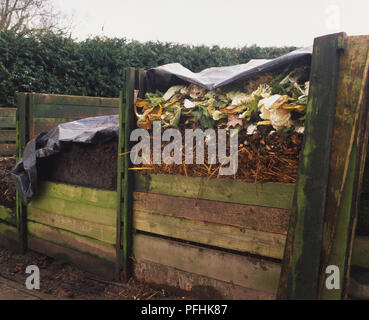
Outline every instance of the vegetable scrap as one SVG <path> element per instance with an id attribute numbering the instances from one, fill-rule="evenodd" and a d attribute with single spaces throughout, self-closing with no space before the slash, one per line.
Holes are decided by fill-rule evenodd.
<path id="1" fill-rule="evenodd" d="M 234 90 L 226 90 L 222 88 L 210 91 L 193 84 L 187 85 L 173 86 L 165 93 L 158 91 L 154 93 L 147 93 L 145 99 L 137 99 L 135 105 L 135 112 L 138 119 L 137 126 L 143 129 L 152 129 L 152 121 L 161 121 L 163 128 L 177 128 L 182 125 L 188 128 L 200 128 L 204 129 L 215 128 L 228 129 L 232 128 L 240 130 L 245 129 L 252 133 L 249 127 L 270 125 L 277 131 L 287 128 L 303 131 L 309 86 L 309 82 L 301 83 L 290 74 L 278 82 L 261 83 L 253 92 Z"/>
<path id="2" fill-rule="evenodd" d="M 225 129 L 230 133 L 232 129 L 236 129 L 238 133 L 239 144 L 238 151 L 238 168 L 237 173 L 231 176 L 220 176 L 219 173 L 222 163 L 210 164 L 205 160 L 205 164 L 185 164 L 185 154 L 182 155 L 182 165 L 173 163 L 169 165 L 164 161 L 160 164 L 146 164 L 132 169 L 144 173 L 178 174 L 188 176 L 194 176 L 214 178 L 227 178 L 259 182 L 277 182 L 292 183 L 296 182 L 299 159 L 303 138 L 304 126 L 309 90 L 309 67 L 302 67 L 287 73 L 261 76 L 240 84 L 230 85 L 210 91 L 194 84 L 173 86 L 165 93 L 158 91 L 146 94 L 145 99 L 136 98 L 135 109 L 138 128 L 150 130 L 153 126 L 153 121 L 161 121 L 162 129 L 171 128 L 178 128 L 183 134 L 186 129 Z M 163 142 L 162 149 L 169 144 Z M 228 155 L 230 151 L 227 145 Z"/>

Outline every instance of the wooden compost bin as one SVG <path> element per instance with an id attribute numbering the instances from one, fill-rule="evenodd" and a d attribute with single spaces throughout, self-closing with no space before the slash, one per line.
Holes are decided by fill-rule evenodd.
<path id="1" fill-rule="evenodd" d="M 38 196 L 26 207 L 22 206 L 17 199 L 17 216 L 13 215 L 11 209 L 0 206 L 0 243 L 9 247 L 15 247 L 16 242 L 23 252 L 28 248 L 61 260 L 73 263 L 93 272 L 106 275 L 114 272 L 115 258 L 116 192 L 84 188 L 63 184 L 41 181 Z M 46 132 L 60 123 L 68 122 L 87 117 L 118 114 L 119 99 L 39 94 L 18 94 L 18 116 L 17 121 L 18 133 L 17 142 L 19 151 L 18 156 L 19 160 L 26 142 L 35 137 L 42 132 Z"/>
<path id="2" fill-rule="evenodd" d="M 17 214 L 17 229 L 5 230 L 10 224 L 0 224 L 0 233 L 3 238 L 18 239 L 23 246 L 80 266 L 85 269 L 111 279 L 127 280 L 132 274 L 141 281 L 169 286 L 196 293 L 206 298 L 249 299 L 275 299 L 279 285 L 287 235 L 291 231 L 290 216 L 294 213 L 296 186 L 292 184 L 274 183 L 250 183 L 236 180 L 199 178 L 170 175 L 143 175 L 129 170 L 130 165 L 127 154 L 130 150 L 129 135 L 134 126 L 133 102 L 135 88 L 144 93 L 143 83 L 145 72 L 130 68 L 125 71 L 125 88 L 120 100 L 120 132 L 118 148 L 117 191 L 108 191 L 45 181 L 41 182 L 39 195 L 25 208 L 18 203 Z M 79 112 L 88 106 L 97 112 L 89 115 L 117 113 L 118 99 L 101 99 L 74 97 L 33 95 L 23 101 L 25 111 L 19 110 L 19 115 L 26 114 L 23 126 L 28 129 L 18 136 L 19 151 L 24 146 L 24 142 L 38 133 L 42 123 L 52 124 L 83 115 Z M 369 269 L 369 236 L 356 236 L 353 247 L 351 265 Z M 15 220 L 0 211 L 2 222 Z M 305 148 L 302 153 L 302 163 L 310 156 Z M 54 120 L 40 121 L 47 116 Z M 58 116 L 54 115 L 53 110 L 58 110 Z M 18 122 L 22 122 L 22 116 L 18 116 Z"/>

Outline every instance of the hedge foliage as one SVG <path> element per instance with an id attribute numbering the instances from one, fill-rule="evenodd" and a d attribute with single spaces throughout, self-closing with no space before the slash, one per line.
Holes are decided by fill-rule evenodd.
<path id="1" fill-rule="evenodd" d="M 141 43 L 137 41 L 130 41 L 124 38 L 93 38 L 78 42 L 62 34 L 42 31 L 31 35 L 9 32 L 0 32 L 0 106 L 15 106 L 15 92 L 30 92 L 113 97 L 117 97 L 122 86 L 123 69 L 128 66 L 141 67 L 146 69 L 173 62 L 178 62 L 193 71 L 197 72 L 209 67 L 234 65 L 247 62 L 251 59 L 262 58 L 274 58 L 296 49 L 295 47 L 287 47 L 277 48 L 273 47 L 263 48 L 255 46 L 239 48 L 229 48 L 183 45 L 170 43 L 154 42 Z"/>

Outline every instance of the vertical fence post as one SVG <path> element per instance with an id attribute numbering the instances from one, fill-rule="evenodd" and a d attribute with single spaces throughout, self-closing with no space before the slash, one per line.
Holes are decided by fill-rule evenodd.
<path id="1" fill-rule="evenodd" d="M 131 271 L 130 258 L 132 250 L 132 177 L 129 169 L 130 165 L 130 135 L 132 126 L 134 101 L 134 93 L 136 78 L 136 72 L 134 68 L 127 68 L 125 71 L 124 90 L 120 95 L 120 106 L 119 111 L 120 121 L 118 151 L 118 162 L 117 199 L 118 203 L 117 218 L 116 264 L 116 280 L 128 281 Z"/>
<path id="2" fill-rule="evenodd" d="M 359 198 L 368 140 L 368 122 L 367 95 L 369 59 L 369 37 L 352 37 L 346 38 L 346 34 L 335 34 L 315 39 L 314 46 L 310 89 L 302 157 L 300 163 L 293 209 L 287 239 L 278 294 L 278 299 L 341 299 L 347 296 L 351 255 L 356 224 Z M 328 271 L 335 275 L 332 279 L 334 286 L 326 286 Z"/>
<path id="3" fill-rule="evenodd" d="M 16 161 L 18 162 L 21 158 L 27 141 L 27 119 L 29 99 L 29 94 L 25 93 L 18 93 L 17 98 L 17 117 L 16 121 L 17 149 Z M 19 195 L 17 190 L 16 195 L 16 216 L 18 236 L 18 245 L 20 253 L 24 254 L 27 250 L 27 226 L 26 207 L 22 203 Z"/>

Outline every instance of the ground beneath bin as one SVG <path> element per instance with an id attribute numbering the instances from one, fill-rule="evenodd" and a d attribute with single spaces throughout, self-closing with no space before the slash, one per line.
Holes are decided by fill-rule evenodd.
<path id="1" fill-rule="evenodd" d="M 82 299 L 95 300 L 165 300 L 167 299 L 176 300 L 194 299 L 187 294 L 181 295 L 175 294 L 169 289 L 164 289 L 152 286 L 132 280 L 127 284 L 123 284 L 105 281 L 97 276 L 81 270 L 71 265 L 55 260 L 51 258 L 31 251 L 24 255 L 20 255 L 9 250 L 0 248 L 0 277 L 18 284 L 24 286 L 28 275 L 25 271 L 28 265 L 37 265 L 40 269 L 40 294 L 46 294 L 51 297 L 57 299 L 71 299 L 78 300 Z M 8 288 L 10 293 L 14 291 Z"/>

